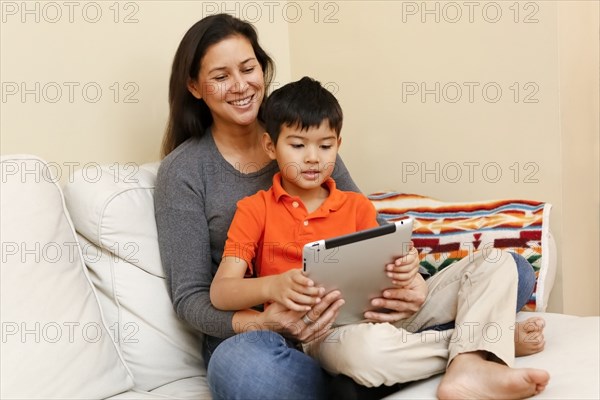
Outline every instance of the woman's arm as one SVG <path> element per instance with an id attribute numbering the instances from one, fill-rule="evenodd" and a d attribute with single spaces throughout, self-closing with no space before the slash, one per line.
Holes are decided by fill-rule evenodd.
<path id="1" fill-rule="evenodd" d="M 342 160 L 339 154 L 336 159 L 336 163 L 332 176 L 336 183 L 336 187 L 340 190 L 345 191 L 350 191 L 359 193 L 363 193 L 361 191 L 353 180 L 348 170 Z M 384 225 L 388 223 L 384 218 L 377 214 L 377 221 L 379 225 Z"/>
<path id="2" fill-rule="evenodd" d="M 212 277 L 212 263 L 209 230 L 204 210 L 204 199 L 198 188 L 202 185 L 202 177 L 191 175 L 190 171 L 199 169 L 194 165 L 175 159 L 171 156 L 164 159 L 159 170 L 155 190 L 155 214 L 157 226 L 160 255 L 165 274 L 167 287 L 176 314 L 196 329 L 208 335 L 222 338 L 226 338 L 235 334 L 232 326 L 233 312 L 217 310 L 211 303 L 209 294 Z"/>
<path id="3" fill-rule="evenodd" d="M 422 275 L 418 273 L 419 269 L 419 260 L 418 253 L 414 247 L 407 255 L 398 260 L 392 265 L 387 265 L 387 270 L 392 280 L 396 282 L 397 287 L 385 289 L 380 297 L 372 299 L 371 302 L 372 306 L 379 308 L 385 308 L 393 311 L 388 313 L 382 313 L 371 311 L 365 312 L 365 318 L 377 322 L 388 322 L 392 323 L 409 317 L 418 311 L 425 301 L 428 293 L 428 287 Z"/>
<path id="4" fill-rule="evenodd" d="M 361 193 L 361 191 L 353 180 L 348 170 L 342 160 L 339 154 L 336 158 L 335 166 L 331 176 L 336 183 L 337 188 L 343 191 L 350 191 L 354 192 Z"/>

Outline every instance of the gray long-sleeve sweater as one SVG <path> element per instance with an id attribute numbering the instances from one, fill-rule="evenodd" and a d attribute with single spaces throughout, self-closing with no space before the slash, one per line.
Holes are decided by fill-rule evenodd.
<path id="1" fill-rule="evenodd" d="M 278 170 L 277 162 L 271 162 L 256 172 L 244 173 L 239 171 L 226 161 L 217 148 L 209 130 L 202 138 L 189 139 L 178 147 L 163 160 L 159 169 L 155 192 L 155 210 L 161 259 L 166 275 L 169 292 L 177 315 L 205 334 L 223 339 L 235 334 L 232 325 L 233 312 L 218 310 L 212 306 L 209 295 L 210 285 L 220 263 L 228 229 L 232 220 L 239 200 L 260 190 L 268 189 L 272 184 L 272 177 Z M 339 156 L 333 173 L 338 189 L 348 191 L 359 191 Z M 255 167 L 248 170 L 256 171 Z"/>

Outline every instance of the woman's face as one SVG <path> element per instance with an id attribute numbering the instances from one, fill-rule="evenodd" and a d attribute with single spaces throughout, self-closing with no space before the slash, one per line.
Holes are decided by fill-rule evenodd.
<path id="1" fill-rule="evenodd" d="M 215 126 L 230 125 L 245 126 L 255 122 L 264 96 L 264 80 L 263 71 L 256 57 L 250 42 L 243 36 L 231 36 L 209 47 L 201 61 L 198 79 L 189 82 L 188 88 L 195 97 L 204 100 L 211 112 Z"/>

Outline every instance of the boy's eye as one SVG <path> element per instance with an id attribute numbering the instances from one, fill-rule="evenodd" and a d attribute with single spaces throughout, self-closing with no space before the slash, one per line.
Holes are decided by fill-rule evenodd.
<path id="1" fill-rule="evenodd" d="M 296 149 L 304 147 L 304 145 L 302 144 L 296 144 L 292 143 L 291 146 L 291 147 Z"/>
<path id="2" fill-rule="evenodd" d="M 321 148 L 325 150 L 333 148 L 332 147 L 332 145 L 321 145 Z"/>

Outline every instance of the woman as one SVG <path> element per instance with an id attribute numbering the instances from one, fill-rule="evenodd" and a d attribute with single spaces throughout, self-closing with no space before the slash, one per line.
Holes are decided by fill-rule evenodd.
<path id="1" fill-rule="evenodd" d="M 274 306 L 262 313 L 252 310 L 242 310 L 234 313 L 218 311 L 210 304 L 209 293 L 210 284 L 220 262 L 227 231 L 239 200 L 271 185 L 277 166 L 262 150 L 260 139 L 264 130 L 258 117 L 273 71 L 273 62 L 258 43 L 257 36 L 252 26 L 227 15 L 214 15 L 199 21 L 185 35 L 175 56 L 170 83 L 170 119 L 163 147 L 165 158 L 160 167 L 155 197 L 160 249 L 171 296 L 177 314 L 204 334 L 203 355 L 208 367 L 209 383 L 215 397 L 278 398 L 296 397 L 305 399 L 322 397 L 325 387 L 325 377 L 318 363 L 295 348 L 293 342 L 309 340 L 325 332 L 343 303 L 338 292 L 329 293 L 311 313 L 312 319 L 318 322 L 309 328 L 301 320 L 303 315 Z M 409 293 L 409 300 L 396 305 L 394 300 L 377 299 L 381 306 L 395 307 L 399 317 L 407 311 L 415 311 L 424 297 L 420 293 Z M 333 176 L 342 190 L 359 191 L 339 159 Z M 210 361 L 216 348 L 224 339 L 242 333 L 229 342 L 230 352 L 221 351 L 220 365 L 236 366 L 237 371 L 218 369 Z M 411 257 L 410 261 L 417 271 L 417 257 Z"/>
<path id="2" fill-rule="evenodd" d="M 159 170 L 155 195 L 155 209 L 161 256 L 170 294 L 177 314 L 195 328 L 204 333 L 203 354 L 208 370 L 208 382 L 214 398 L 292 398 L 307 399 L 325 397 L 327 377 L 317 362 L 297 349 L 297 343 L 307 342 L 327 332 L 343 302 L 339 292 L 328 293 L 310 312 L 310 319 L 317 322 L 308 326 L 302 318 L 305 314 L 287 310 L 277 304 L 271 305 L 266 311 L 244 310 L 229 312 L 218 311 L 211 305 L 209 295 L 210 285 L 220 262 L 227 232 L 238 200 L 270 186 L 277 167 L 262 150 L 260 139 L 264 131 L 260 119 L 260 110 L 273 73 L 273 62 L 259 44 L 254 28 L 249 24 L 227 15 L 222 14 L 204 18 L 189 29 L 176 52 L 171 74 L 169 99 L 170 109 L 169 123 L 163 145 L 164 159 Z M 386 314 L 370 312 L 366 317 L 379 322 L 393 322 L 414 314 L 424 301 L 426 293 L 394 288 L 372 302 L 374 306 L 394 310 Z M 333 176 L 341 190 L 358 191 L 343 163 L 338 158 Z M 418 273 L 418 258 L 413 254 L 405 259 L 411 275 Z"/>

